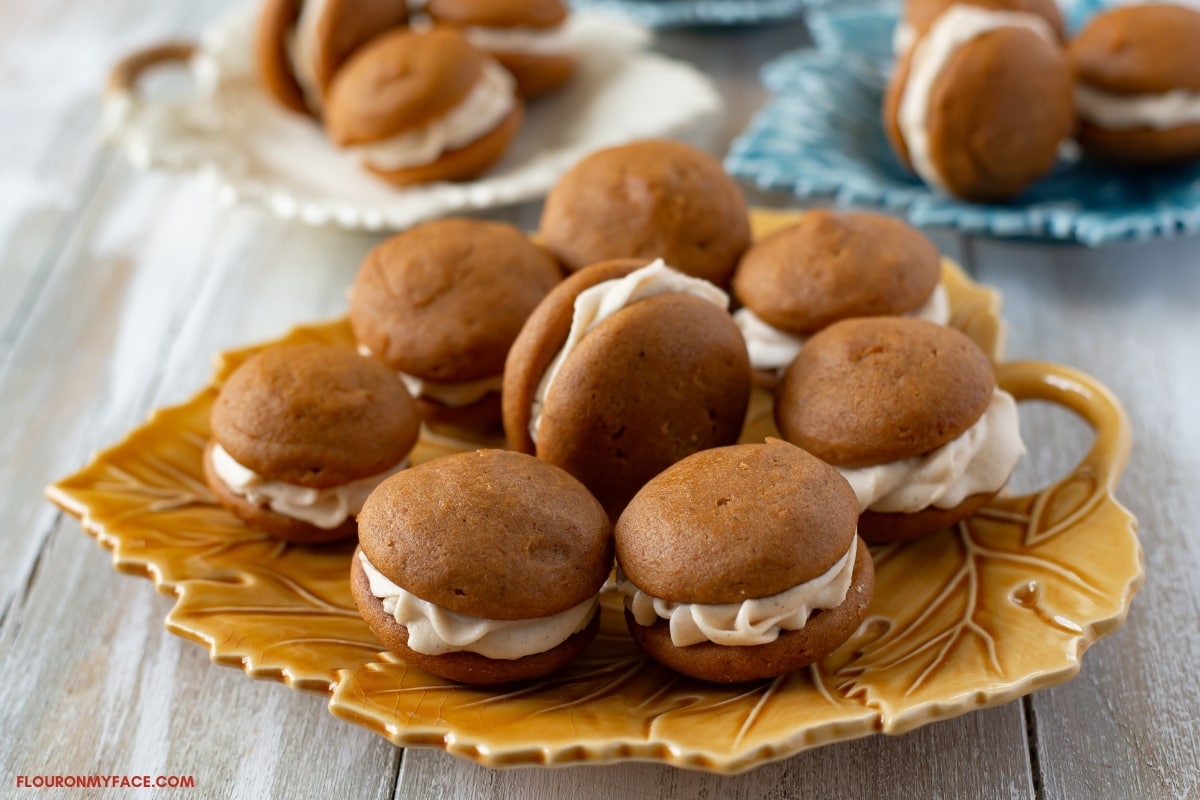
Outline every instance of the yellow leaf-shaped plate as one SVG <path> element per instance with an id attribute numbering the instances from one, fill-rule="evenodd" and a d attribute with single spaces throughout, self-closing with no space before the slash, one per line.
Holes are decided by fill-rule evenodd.
<path id="1" fill-rule="evenodd" d="M 625 632 L 618 599 L 605 596 L 601 634 L 578 661 L 543 682 L 483 690 L 446 683 L 385 653 L 355 612 L 348 585 L 350 546 L 293 547 L 250 531 L 216 504 L 202 478 L 201 455 L 217 385 L 257 347 L 223 355 L 211 386 L 183 405 L 158 411 L 120 444 L 100 454 L 83 470 L 49 487 L 48 495 L 112 552 L 117 569 L 147 576 L 178 600 L 165 621 L 171 632 L 205 644 L 214 662 L 241 667 L 250 675 L 329 694 L 333 714 L 375 730 L 399 746 L 435 746 L 491 766 L 649 761 L 720 772 L 737 772 L 814 746 L 878 732 L 901 733 L 926 722 L 997 704 L 1074 676 L 1086 647 L 1121 624 L 1143 575 L 1134 519 L 1111 496 L 1131 445 L 1128 424 L 1115 398 L 1091 379 L 1071 369 L 1044 363 L 1000 363 L 999 382 L 1019 398 L 1056 402 L 1080 414 L 1097 433 L 1091 452 L 1065 479 L 1034 495 L 1000 498 L 967 523 L 923 541 L 876 550 L 876 595 L 870 616 L 852 639 L 817 666 L 765 683 L 731 688 L 708 685 L 680 677 L 640 656 Z M 998 359 L 1003 338 L 998 297 L 945 264 L 955 322 Z M 350 343 L 345 320 L 295 330 L 285 339 Z M 746 440 L 773 433 L 769 399 L 759 394 L 752 402 Z M 412 457 L 418 463 L 465 446 L 424 437 Z M 787 217 L 758 215 L 759 234 Z"/>

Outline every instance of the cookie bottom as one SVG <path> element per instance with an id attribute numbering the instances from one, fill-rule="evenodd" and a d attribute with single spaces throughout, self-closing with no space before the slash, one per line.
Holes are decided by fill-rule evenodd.
<path id="1" fill-rule="evenodd" d="M 844 602 L 836 608 L 814 612 L 802 630 L 782 632 L 773 643 L 753 646 L 728 646 L 705 642 L 680 648 L 672 644 L 668 620 L 662 620 L 650 626 L 639 626 L 629 609 L 625 611 L 626 622 L 633 639 L 649 656 L 668 667 L 691 677 L 718 683 L 738 683 L 776 677 L 813 663 L 833 651 L 852 635 L 866 616 L 874 591 L 874 565 L 865 543 L 858 538 L 851 587 Z"/>
<path id="2" fill-rule="evenodd" d="M 503 435 L 501 404 L 501 396 L 499 392 L 490 392 L 481 399 L 467 406 L 452 407 L 428 398 L 418 397 L 416 401 L 418 412 L 427 427 L 433 432 L 447 436 L 470 440 L 498 438 Z"/>
<path id="3" fill-rule="evenodd" d="M 913 513 L 888 513 L 867 511 L 860 515 L 858 533 L 867 542 L 873 544 L 885 544 L 908 541 L 924 537 L 945 529 L 974 514 L 994 498 L 996 493 L 973 494 L 957 506 L 947 509 L 932 507 Z"/>
<path id="4" fill-rule="evenodd" d="M 334 529 L 325 529 L 254 504 L 235 494 L 215 473 L 211 464 L 211 454 L 215 443 L 211 439 L 205 447 L 202 460 L 205 478 L 221 505 L 234 514 L 251 528 L 290 542 L 302 544 L 317 544 L 357 537 L 357 521 L 352 517 Z"/>
<path id="5" fill-rule="evenodd" d="M 512 660 L 492 659 L 472 652 L 454 652 L 437 655 L 417 653 L 408 647 L 408 630 L 383 609 L 383 602 L 371 593 L 369 581 L 356 548 L 352 561 L 350 580 L 353 597 L 360 613 L 370 629 L 385 646 L 408 663 L 445 679 L 473 685 L 494 685 L 543 677 L 563 667 L 577 656 L 595 637 L 599 630 L 600 613 L 598 607 L 587 626 L 553 649 Z"/>
<path id="6" fill-rule="evenodd" d="M 1105 129 L 1085 122 L 1080 125 L 1078 140 L 1086 155 L 1090 158 L 1117 166 L 1130 167 L 1167 166 L 1200 158 L 1200 123 L 1162 130 L 1143 128 L 1120 130 Z"/>
<path id="7" fill-rule="evenodd" d="M 462 181 L 475 178 L 501 159 L 520 126 L 524 115 L 523 104 L 518 100 L 512 111 L 493 130 L 462 148 L 447 152 L 430 164 L 395 170 L 384 170 L 364 164 L 366 169 L 395 186 L 403 186 L 442 181 Z"/>

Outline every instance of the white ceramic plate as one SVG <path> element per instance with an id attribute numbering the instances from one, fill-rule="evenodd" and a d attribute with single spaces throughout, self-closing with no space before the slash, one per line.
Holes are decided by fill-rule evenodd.
<path id="1" fill-rule="evenodd" d="M 140 168 L 158 168 L 196 175 L 226 202 L 256 202 L 284 218 L 356 229 L 383 230 L 405 228 L 419 221 L 459 212 L 499 207 L 542 197 L 567 168 L 593 150 L 645 137 L 701 138 L 723 105 L 712 81 L 690 66 L 646 51 L 651 34 L 636 24 L 598 14 L 574 14 L 568 28 L 579 54 L 577 76 L 563 92 L 531 104 L 523 127 L 503 160 L 481 178 L 467 183 L 438 183 L 396 190 L 360 168 L 354 158 L 330 145 L 317 122 L 283 109 L 258 86 L 253 59 L 254 9 L 240 9 L 209 29 L 188 62 L 196 89 L 181 100 L 148 97 L 137 91 L 136 75 L 155 63 L 185 56 L 188 49 L 168 46 L 133 55 L 117 68 L 127 80 L 112 80 L 106 98 L 106 137 Z"/>

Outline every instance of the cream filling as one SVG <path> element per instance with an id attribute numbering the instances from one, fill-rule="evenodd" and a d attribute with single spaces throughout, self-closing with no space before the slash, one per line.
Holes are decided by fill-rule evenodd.
<path id="1" fill-rule="evenodd" d="M 893 33 L 893 53 L 898 56 L 902 56 L 908 52 L 915 42 L 917 37 L 916 28 L 908 21 L 901 20 L 896 26 Z"/>
<path id="2" fill-rule="evenodd" d="M 275 512 L 310 524 L 323 529 L 334 529 L 359 513 L 367 497 L 378 484 L 391 475 L 405 468 L 408 462 L 407 458 L 384 472 L 328 489 L 317 489 L 264 479 L 261 475 L 236 461 L 224 448 L 217 444 L 212 449 L 211 457 L 214 474 L 235 494 L 258 506 L 266 506 Z"/>
<path id="3" fill-rule="evenodd" d="M 1200 124 L 1200 92 L 1178 89 L 1159 94 L 1123 95 L 1110 94 L 1080 83 L 1075 90 L 1075 102 L 1079 116 L 1101 127 L 1114 130 L 1143 129 L 1166 130 L 1187 125 Z"/>
<path id="4" fill-rule="evenodd" d="M 660 258 L 622 278 L 604 281 L 584 290 L 575 298 L 572 322 L 566 341 L 540 379 L 533 401 L 529 426 L 530 435 L 535 444 L 546 397 L 563 364 L 585 336 L 605 319 L 637 301 L 661 294 L 686 294 L 703 299 L 723 309 L 728 308 L 729 299 L 726 293 L 708 281 L 683 274 L 671 268 Z"/>
<path id="5" fill-rule="evenodd" d="M 473 381 L 455 382 L 437 382 L 423 379 L 398 370 L 397 374 L 412 397 L 421 397 L 430 399 L 450 408 L 462 408 L 473 404 L 492 392 L 500 393 L 503 382 L 503 374 Z M 359 354 L 366 357 L 377 357 L 366 345 L 361 343 L 356 347 Z"/>
<path id="6" fill-rule="evenodd" d="M 839 468 L 839 472 L 848 480 L 858 496 L 860 509 L 886 513 L 914 513 L 930 507 L 946 509 L 955 507 L 972 495 L 996 492 L 1005 484 L 1025 450 L 1020 434 L 1016 401 L 1009 393 L 996 388 L 989 407 L 978 421 L 958 437 L 945 445 L 925 455 L 883 464 L 859 468 Z"/>
<path id="7" fill-rule="evenodd" d="M 488 59 L 484 65 L 482 77 L 464 99 L 446 114 L 418 129 L 408 131 L 384 140 L 350 147 L 367 165 L 383 170 L 396 170 L 422 166 L 434 162 L 446 152 L 462 148 L 493 130 L 509 115 L 515 104 L 515 79 L 495 61 Z"/>
<path id="8" fill-rule="evenodd" d="M 492 620 L 454 612 L 419 598 L 396 585 L 378 571 L 360 550 L 359 555 L 373 595 L 382 601 L 384 611 L 407 629 L 409 647 L 416 652 L 428 655 L 439 655 L 451 652 L 471 652 L 493 659 L 514 660 L 553 649 L 587 626 L 598 608 L 598 595 L 591 598 L 563 612 L 547 617 L 522 620 Z"/>
<path id="9" fill-rule="evenodd" d="M 301 13 L 295 26 L 288 35 L 286 41 L 286 51 L 292 67 L 293 74 L 301 88 L 308 107 L 315 112 L 320 112 L 323 107 L 323 93 L 316 75 L 316 60 L 319 49 L 317 32 L 320 21 L 326 11 L 330 0 L 306 0 L 303 4 Z"/>
<path id="10" fill-rule="evenodd" d="M 470 26 L 462 30 L 465 36 L 472 45 L 487 52 L 500 53 L 517 53 L 544 56 L 556 56 L 570 54 L 574 48 L 565 26 L 561 25 L 549 28 L 535 28 L 523 27 L 501 28 Z"/>
<path id="11" fill-rule="evenodd" d="M 783 632 L 803 629 L 813 611 L 836 608 L 844 602 L 851 585 L 857 549 L 857 537 L 853 537 L 847 553 L 822 575 L 772 596 L 722 604 L 679 603 L 650 596 L 637 587 L 618 569 L 617 588 L 625 597 L 625 603 L 639 625 L 649 626 L 668 619 L 672 643 L 679 648 L 707 641 L 724 646 L 753 646 L 771 643 Z"/>
<path id="12" fill-rule="evenodd" d="M 930 96 L 936 80 L 948 62 L 959 49 L 981 35 L 1000 28 L 1017 26 L 1028 28 L 1057 47 L 1057 38 L 1051 26 L 1039 15 L 1024 12 L 998 11 L 956 4 L 939 16 L 931 28 L 914 46 L 908 79 L 901 97 L 897 122 L 914 170 L 925 182 L 947 192 L 945 183 L 931 157 L 927 119 Z"/>
<path id="13" fill-rule="evenodd" d="M 808 337 L 791 334 L 775 327 L 764 321 L 749 308 L 743 307 L 732 315 L 745 340 L 752 369 L 780 373 L 795 359 L 806 342 Z M 924 304 L 918 308 L 903 315 L 910 318 L 921 319 L 944 325 L 950 321 L 949 296 L 940 282 Z"/>

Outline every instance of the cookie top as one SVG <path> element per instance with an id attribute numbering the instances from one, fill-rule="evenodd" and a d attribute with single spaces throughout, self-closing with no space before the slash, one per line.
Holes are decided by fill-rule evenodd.
<path id="1" fill-rule="evenodd" d="M 733 290 L 738 299 L 769 325 L 787 332 L 806 336 L 839 319 L 858 316 L 900 315 L 917 309 L 928 300 L 941 278 L 940 255 L 934 243 L 914 228 L 894 218 L 876 214 L 812 210 L 802 215 L 798 222 L 754 244 L 743 256 L 733 279 Z"/>
<path id="2" fill-rule="evenodd" d="M 1006 24 L 979 34 L 942 54 L 945 60 L 926 67 L 934 76 L 928 83 L 921 80 L 915 57 L 924 54 L 919 44 L 902 59 L 889 82 L 884 111 L 885 129 L 896 153 L 926 180 L 955 195 L 978 201 L 1000 201 L 1012 198 L 1053 168 L 1060 144 L 1073 130 L 1076 122 L 1072 78 L 1062 49 L 1027 26 Z M 903 112 L 909 102 L 923 111 L 918 120 L 927 142 L 924 159 L 914 150 Z"/>
<path id="3" fill-rule="evenodd" d="M 1077 78 L 1097 89 L 1115 94 L 1163 93 L 1176 89 L 1200 92 L 1200 61 L 1195 51 L 1200 39 L 1200 10 L 1177 4 L 1159 3 L 1118 7 L 1096 15 L 1071 43 L 1069 51 L 1073 69 Z"/>
<path id="4" fill-rule="evenodd" d="M 726 287 L 738 260 L 751 241 L 747 205 L 735 182 L 712 156 L 677 141 L 645 140 L 592 153 L 569 170 L 551 190 L 546 199 L 539 230 L 541 241 L 572 271 L 608 259 L 629 257 L 651 259 L 661 257 L 676 269 Z"/>
<path id="5" fill-rule="evenodd" d="M 1061 40 L 1066 38 L 1066 30 L 1063 16 L 1055 0 L 908 0 L 905 6 L 904 21 L 911 26 L 914 36 L 923 35 L 932 25 L 936 18 L 953 5 L 967 4 L 998 11 L 1011 11 L 1037 14 L 1048 22 Z"/>
<path id="6" fill-rule="evenodd" d="M 392 368 L 426 380 L 441 382 L 463 382 L 496 376 L 503 372 L 506 354 L 525 321 L 546 294 L 562 279 L 556 262 L 514 226 L 483 220 L 450 218 L 426 223 L 394 236 L 369 251 L 358 272 L 350 299 L 350 322 L 356 338 Z"/>
<path id="7" fill-rule="evenodd" d="M 489 619 L 510 620 L 546 617 L 569 609 L 597 594 L 613 567 L 611 527 L 603 509 L 579 482 L 560 469 L 533 457 L 509 451 L 481 450 L 435 459 L 392 476 L 375 489 L 358 516 L 360 546 L 373 566 L 391 581 L 420 598 L 455 612 Z"/>
<path id="8" fill-rule="evenodd" d="M 824 574 L 845 556 L 854 541 L 858 517 L 858 501 L 848 482 L 834 469 L 798 447 L 772 438 L 765 443 L 736 445 L 701 451 L 680 461 L 649 481 L 628 505 L 615 526 L 617 560 L 628 579 L 649 595 L 676 602 L 712 604 L 737 602 L 774 595 Z"/>
<path id="9" fill-rule="evenodd" d="M 379 141 L 420 128 L 448 113 L 469 94 L 483 74 L 485 56 L 469 44 L 462 34 L 450 28 L 437 28 L 426 32 L 398 29 L 382 34 L 357 51 L 337 74 L 328 93 L 325 121 L 330 138 L 340 147 Z"/>
<path id="10" fill-rule="evenodd" d="M 784 438 L 834 466 L 857 467 L 890 462 L 921 455 L 954 440 L 981 417 L 992 400 L 996 382 L 988 357 L 967 336 L 953 329 L 921 320 L 897 317 L 842 320 L 814 335 L 786 371 L 775 397 L 775 419 Z"/>
<path id="11" fill-rule="evenodd" d="M 323 0 L 324 6 L 315 24 L 315 51 L 313 55 L 312 72 L 320 91 L 327 91 L 336 72 L 357 49 L 379 33 L 406 24 L 408 16 L 406 3 L 395 0 Z M 260 73 L 268 90 L 283 104 L 300 113 L 309 113 L 303 89 L 296 76 L 289 51 L 289 39 L 294 35 L 305 6 L 306 0 L 265 0 L 260 14 L 256 34 L 256 54 Z M 311 4 L 321 0 L 308 0 Z"/>
<path id="12" fill-rule="evenodd" d="M 493 28 L 551 28 L 562 24 L 568 16 L 568 10 L 563 0 L 428 0 L 424 11 L 437 22 Z"/>
<path id="13" fill-rule="evenodd" d="M 268 479 L 316 489 L 330 488 L 383 472 L 399 463 L 410 452 L 418 436 L 419 420 L 413 401 L 393 372 L 376 359 L 362 357 L 349 348 L 329 345 L 305 344 L 272 347 L 247 360 L 225 381 L 214 403 L 211 418 L 213 437 L 236 461 Z"/>

